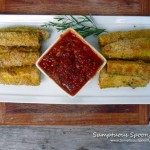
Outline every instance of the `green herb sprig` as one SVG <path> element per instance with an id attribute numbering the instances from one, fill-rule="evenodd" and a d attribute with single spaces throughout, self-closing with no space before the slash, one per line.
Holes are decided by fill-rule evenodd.
<path id="1" fill-rule="evenodd" d="M 104 32 L 106 32 L 106 30 L 105 29 L 101 29 L 97 27 L 92 17 L 90 16 L 76 16 L 76 17 L 71 15 L 67 16 L 59 16 L 54 18 L 55 22 L 50 22 L 43 25 L 41 26 L 44 27 L 48 27 L 46 28 L 55 27 L 59 33 L 59 31 L 63 31 L 67 29 L 68 28 L 72 28 L 77 31 L 80 35 L 84 37 L 84 38 L 90 36 L 90 35 L 94 35 L 98 36 L 100 34 Z"/>

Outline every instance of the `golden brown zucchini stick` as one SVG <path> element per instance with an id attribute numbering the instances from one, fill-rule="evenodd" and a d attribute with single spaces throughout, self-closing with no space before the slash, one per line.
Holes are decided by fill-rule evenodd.
<path id="1" fill-rule="evenodd" d="M 42 52 L 31 52 L 29 53 L 16 51 L 12 51 L 9 53 L 4 53 L 0 54 L 0 67 L 5 68 L 5 67 L 18 66 L 32 65 L 36 63 L 37 59 L 40 57 L 41 53 Z"/>
<path id="2" fill-rule="evenodd" d="M 30 47 L 20 46 L 21 47 L 17 46 L 1 46 L 0 44 L 0 53 L 4 53 L 14 51 L 14 50 L 26 52 L 30 52 L 35 51 L 33 52 L 39 51 L 39 47 L 32 47 L 28 46 Z"/>
<path id="3" fill-rule="evenodd" d="M 99 37 L 99 41 L 101 46 L 104 46 L 110 43 L 117 42 L 115 41 L 126 39 L 133 39 L 143 37 L 150 37 L 150 29 L 147 29 L 143 30 L 137 30 L 125 31 L 111 32 L 113 33 L 104 34 Z"/>
<path id="4" fill-rule="evenodd" d="M 135 76 L 124 75 L 108 74 L 106 71 L 106 67 L 104 68 L 103 69 L 100 74 L 99 82 L 100 88 L 107 88 L 122 87 L 130 87 L 134 88 L 139 87 L 144 87 L 149 83 L 149 79 L 148 81 L 147 78 Z"/>
<path id="5" fill-rule="evenodd" d="M 114 60 L 108 60 L 107 63 L 107 72 L 110 74 L 115 74 L 126 75 L 137 76 L 141 76 L 146 77 L 150 79 L 150 63 L 146 63 L 141 61 L 130 61 Z"/>
<path id="6" fill-rule="evenodd" d="M 136 60 L 138 59 L 143 60 L 150 61 L 150 38 L 139 38 L 135 39 L 131 39 L 121 40 L 117 42 L 111 43 L 107 45 L 101 49 L 101 53 L 107 58 L 112 59 L 121 59 Z"/>
<path id="7" fill-rule="evenodd" d="M 27 46 L 40 47 L 39 38 L 38 34 L 37 33 L 21 32 L 0 32 L 0 45 L 5 46 Z"/>
<path id="8" fill-rule="evenodd" d="M 35 67 L 37 66 L 28 66 L 24 67 L 18 67 L 4 68 L 0 68 L 0 84 L 22 85 L 27 85 L 38 86 L 40 83 L 40 71 Z"/>
<path id="9" fill-rule="evenodd" d="M 35 32 L 39 34 L 40 38 L 40 40 L 45 40 L 49 38 L 49 31 L 43 28 L 34 27 L 28 26 L 14 26 L 14 27 L 0 28 L 0 32 Z"/>

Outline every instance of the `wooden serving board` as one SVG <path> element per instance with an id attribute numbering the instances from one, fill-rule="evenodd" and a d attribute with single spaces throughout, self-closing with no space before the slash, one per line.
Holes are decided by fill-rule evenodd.
<path id="1" fill-rule="evenodd" d="M 119 125 L 138 124 L 136 125 L 143 124 L 148 124 L 149 120 L 148 111 L 148 105 L 57 105 L 25 104 L 24 104 L 2 103 L 0 105 L 0 124 L 3 125 L 105 125 L 103 124 Z"/>
<path id="2" fill-rule="evenodd" d="M 0 103 L 0 124 L 3 125 L 97 125 L 112 124 L 110 125 L 118 124 L 122 125 L 135 124 L 149 124 L 149 116 L 148 105 L 51 105 L 29 104 L 1 103 Z M 76 1 L 68 0 L 60 0 L 62 1 L 54 0 L 20 0 L 22 1 L 14 0 L 0 0 L 0 13 L 9 14 L 75 14 L 82 15 L 80 14 L 103 15 L 119 15 L 150 16 L 150 0 L 112 0 L 114 1 L 106 0 L 74 0 Z"/>
<path id="3" fill-rule="evenodd" d="M 81 14 L 102 15 L 119 15 L 146 16 L 150 15 L 150 1 L 148 0 L 0 0 L 0 13 L 11 14 L 55 14 L 53 15 L 60 14 L 76 14 L 81 15 Z"/>

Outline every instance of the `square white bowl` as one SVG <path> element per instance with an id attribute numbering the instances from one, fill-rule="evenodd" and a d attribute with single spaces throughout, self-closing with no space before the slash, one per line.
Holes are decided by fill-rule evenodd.
<path id="1" fill-rule="evenodd" d="M 77 95 L 78 92 L 81 91 L 82 88 L 87 85 L 87 82 L 88 84 L 90 80 L 96 76 L 98 72 L 100 72 L 105 65 L 106 63 L 106 59 L 91 45 L 80 35 L 73 29 L 69 28 L 67 30 L 63 32 L 57 40 L 47 48 L 47 49 L 41 56 L 37 61 L 36 64 L 37 67 L 44 75 L 57 84 L 57 86 L 61 87 L 59 88 L 61 89 L 68 95 L 72 97 Z M 87 81 L 86 81 L 84 85 L 82 86 L 81 87 L 76 94 L 72 96 L 73 95 L 71 95 L 67 92 L 53 80 L 43 69 L 39 64 L 39 63 L 43 58 L 51 49 L 57 42 L 61 40 L 63 36 L 67 34 L 69 32 L 71 32 L 76 35 L 76 37 L 82 41 L 85 45 L 89 46 L 94 53 L 103 61 L 102 63 L 97 70 L 93 76 Z"/>

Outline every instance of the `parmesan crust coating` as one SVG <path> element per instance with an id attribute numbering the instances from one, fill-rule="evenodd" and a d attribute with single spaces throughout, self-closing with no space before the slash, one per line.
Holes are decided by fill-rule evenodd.
<path id="1" fill-rule="evenodd" d="M 4 53 L 0 54 L 0 67 L 5 68 L 6 66 L 6 68 L 14 66 L 22 66 L 31 65 L 35 64 L 37 60 L 40 56 L 41 54 L 41 52 L 29 52 L 31 53 L 27 52 L 29 53 L 24 52 L 20 52 L 16 50 L 14 51 L 9 52 L 11 53 Z"/>
<path id="2" fill-rule="evenodd" d="M 39 38 L 39 37 L 38 33 L 21 32 L 20 32 L 0 32 L 0 45 L 5 46 L 27 46 L 40 47 Z"/>
<path id="3" fill-rule="evenodd" d="M 124 87 L 130 87 L 134 88 L 139 87 L 145 87 L 149 82 L 150 81 L 146 78 L 137 76 L 123 75 L 115 74 L 111 74 L 107 73 L 106 67 L 104 68 L 103 69 L 100 74 L 99 81 L 100 88 L 109 88 Z"/>
<path id="4" fill-rule="evenodd" d="M 120 40 L 127 39 L 133 39 L 143 37 L 149 37 L 150 39 L 150 29 L 146 29 L 142 30 L 137 30 L 125 31 L 121 31 L 115 32 L 104 34 L 99 37 L 99 41 L 101 46 L 105 46 L 106 45 Z"/>
<path id="5" fill-rule="evenodd" d="M 150 63 L 146 63 L 142 61 L 130 61 L 114 60 L 108 60 L 107 63 L 107 72 L 110 74 L 115 74 L 126 75 L 137 76 L 141 76 L 146 77 L 150 79 Z"/>
<path id="6" fill-rule="evenodd" d="M 26 52 L 30 52 L 35 51 L 33 52 L 39 51 L 39 46 L 31 47 L 32 46 L 27 47 L 23 46 L 1 46 L 0 44 L 0 53 L 5 53 L 10 52 L 15 50 L 20 51 Z"/>
<path id="7" fill-rule="evenodd" d="M 28 26 L 14 26 L 14 27 L 0 28 L 0 32 L 27 32 L 34 33 L 32 32 L 38 33 L 40 40 L 45 40 L 49 38 L 50 34 L 48 30 L 47 29 L 34 27 Z"/>
<path id="8" fill-rule="evenodd" d="M 49 31 L 43 28 L 40 28 L 28 26 L 12 26 L 14 27 L 0 28 L 0 84 L 17 85 L 27 85 L 38 86 L 40 83 L 40 72 L 35 65 L 36 61 L 37 61 L 41 54 L 41 44 L 40 42 L 49 38 Z"/>
<path id="9" fill-rule="evenodd" d="M 27 85 L 38 86 L 40 83 L 40 72 L 36 67 L 35 65 L 31 66 L 19 67 L 3 68 L 0 68 L 0 84 L 17 85 Z"/>
<path id="10" fill-rule="evenodd" d="M 131 39 L 121 40 L 117 42 L 111 43 L 107 45 L 101 49 L 101 52 L 106 58 L 111 59 L 119 59 L 136 60 L 144 60 L 150 62 L 150 38 L 138 38 L 136 39 Z"/>

